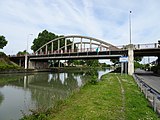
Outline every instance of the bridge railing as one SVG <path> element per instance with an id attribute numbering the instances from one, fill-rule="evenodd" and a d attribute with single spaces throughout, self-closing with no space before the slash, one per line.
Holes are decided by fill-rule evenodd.
<path id="1" fill-rule="evenodd" d="M 138 44 L 134 45 L 135 49 L 145 49 L 154 48 L 158 48 L 158 43 L 152 43 L 148 44 Z"/>
<path id="2" fill-rule="evenodd" d="M 148 49 L 159 48 L 159 47 L 158 43 L 151 43 L 149 44 L 134 44 L 134 48 L 135 50 L 138 49 Z M 127 50 L 127 45 L 122 45 L 118 46 L 115 47 L 117 47 L 124 50 Z"/>
<path id="3" fill-rule="evenodd" d="M 109 51 L 107 49 L 101 48 L 101 49 L 96 47 L 94 48 L 79 48 L 81 49 L 77 48 L 79 49 L 75 49 L 61 50 L 63 49 L 59 50 L 51 51 L 47 51 L 47 53 L 44 51 L 45 52 L 33 53 L 33 55 L 40 55 L 53 54 L 58 54 L 71 53 L 84 52 L 93 52 L 97 51 L 95 52 L 104 51 Z"/>
<path id="4" fill-rule="evenodd" d="M 147 99 L 148 99 L 152 106 L 154 111 L 158 113 L 159 115 L 160 113 L 160 93 L 151 87 L 147 84 L 140 78 L 135 74 L 133 76 L 135 80 L 141 91 L 142 92 L 143 92 L 146 98 Z"/>

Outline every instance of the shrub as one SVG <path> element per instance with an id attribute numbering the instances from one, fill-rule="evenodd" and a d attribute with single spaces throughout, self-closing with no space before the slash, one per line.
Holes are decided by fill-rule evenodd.
<path id="1" fill-rule="evenodd" d="M 89 82 L 89 83 L 93 85 L 97 84 L 98 80 L 97 82 L 97 78 L 95 74 L 93 77 L 92 76 Z"/>
<path id="2" fill-rule="evenodd" d="M 158 70 L 160 70 L 160 66 L 158 64 L 157 66 L 153 66 L 151 69 L 151 71 L 155 72 L 153 73 L 158 73 Z"/>

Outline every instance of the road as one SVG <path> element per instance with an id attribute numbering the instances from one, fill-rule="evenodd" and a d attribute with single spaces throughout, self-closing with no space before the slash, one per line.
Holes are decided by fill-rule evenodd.
<path id="1" fill-rule="evenodd" d="M 135 72 L 138 76 L 139 77 L 147 84 L 158 92 L 160 93 L 160 76 L 155 76 L 157 75 L 153 74 L 153 72 L 141 70 L 139 69 L 138 68 Z"/>

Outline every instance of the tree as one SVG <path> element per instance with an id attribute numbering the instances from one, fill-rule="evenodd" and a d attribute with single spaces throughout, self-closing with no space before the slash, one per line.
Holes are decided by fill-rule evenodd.
<path id="1" fill-rule="evenodd" d="M 85 60 L 86 65 L 89 66 L 94 67 L 98 67 L 99 65 L 99 61 L 97 60 Z"/>
<path id="2" fill-rule="evenodd" d="M 19 55 L 25 55 L 26 53 L 29 54 L 25 49 L 24 51 L 20 51 L 16 54 Z"/>
<path id="3" fill-rule="evenodd" d="M 6 40 L 4 36 L 0 36 L 0 49 L 4 49 L 2 48 L 7 45 L 8 41 Z"/>
<path id="4" fill-rule="evenodd" d="M 48 32 L 47 30 L 43 30 L 45 31 L 42 31 L 42 33 L 39 33 L 37 38 L 34 39 L 33 44 L 31 47 L 31 49 L 35 52 L 37 50 L 43 45 L 51 40 L 56 39 L 54 38 L 58 38 L 58 35 L 53 34 L 55 33 Z"/>
<path id="5" fill-rule="evenodd" d="M 48 30 L 43 30 L 45 31 L 42 31 L 42 33 L 39 33 L 37 38 L 34 39 L 33 44 L 31 47 L 31 49 L 35 52 L 37 50 L 46 43 L 50 41 L 59 37 L 63 37 L 63 35 L 61 35 L 59 36 L 53 33 L 46 31 Z M 55 41 L 53 45 L 54 45 L 53 48 L 53 50 L 57 50 L 58 48 L 58 41 Z M 65 39 L 61 39 L 60 43 L 60 47 L 64 46 L 65 44 Z M 67 44 L 68 44 L 72 43 L 68 38 L 67 40 Z M 51 45 L 52 44 L 48 45 L 48 49 L 51 50 Z M 67 50 L 71 49 L 71 46 L 67 46 Z M 45 51 L 43 48 L 42 51 Z M 64 47 L 63 50 L 65 49 Z"/>
<path id="6" fill-rule="evenodd" d="M 143 57 L 140 57 L 138 56 L 133 59 L 137 62 L 143 61 L 142 60 Z"/>
<path id="7" fill-rule="evenodd" d="M 119 59 L 113 58 L 115 59 L 110 59 L 111 62 L 115 64 L 119 63 Z"/>

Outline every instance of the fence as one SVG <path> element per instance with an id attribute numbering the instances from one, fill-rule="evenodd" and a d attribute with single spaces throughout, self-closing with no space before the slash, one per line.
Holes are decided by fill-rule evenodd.
<path id="1" fill-rule="evenodd" d="M 147 49 L 160 48 L 159 44 L 157 43 L 151 43 L 149 44 L 134 44 L 134 48 L 135 50 L 138 49 Z M 121 49 L 126 50 L 127 49 L 127 45 L 121 45 L 119 46 L 115 46 Z"/>
<path id="2" fill-rule="evenodd" d="M 151 104 L 151 106 L 152 106 L 154 111 L 158 113 L 160 116 L 160 93 L 151 87 L 147 84 L 140 78 L 135 74 L 133 76 L 136 82 L 141 90 L 141 92 L 143 92 L 146 98 L 147 99 L 148 99 Z"/>

